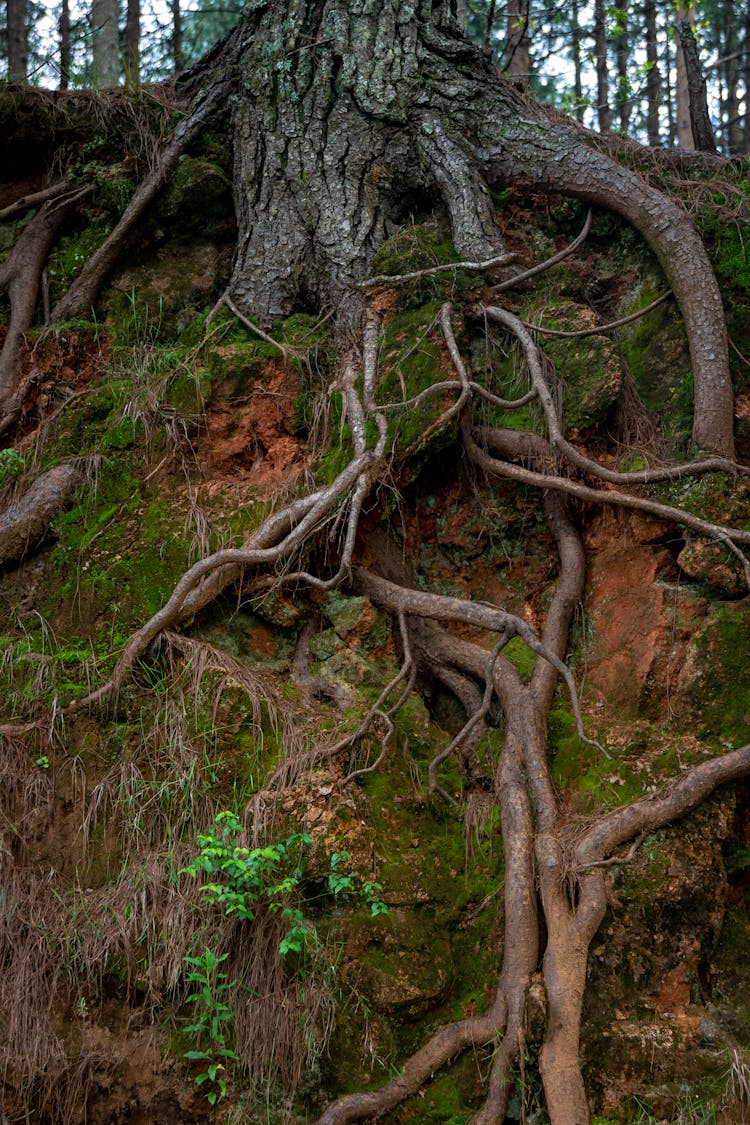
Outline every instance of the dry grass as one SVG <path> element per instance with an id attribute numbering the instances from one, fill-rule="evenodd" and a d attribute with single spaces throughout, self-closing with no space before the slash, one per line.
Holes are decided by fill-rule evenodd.
<path id="1" fill-rule="evenodd" d="M 304 972 L 291 979 L 286 966 L 278 954 L 278 946 L 286 928 L 278 914 L 261 913 L 252 926 L 237 925 L 227 934 L 230 957 L 225 964 L 229 979 L 235 979 L 239 986 L 235 1011 L 235 1047 L 245 1072 L 252 1080 L 268 1087 L 278 1085 L 289 1092 L 298 1089 L 305 1075 L 319 1060 L 326 1048 L 333 1029 L 334 1003 L 326 978 L 330 962 L 324 949 L 311 950 Z"/>
<path id="2" fill-rule="evenodd" d="M 742 1051 L 733 1047 L 730 1051 L 730 1062 L 723 1102 L 723 1106 L 732 1113 L 732 1118 L 736 1125 L 748 1125 L 750 1121 L 750 1057 L 747 1051 Z"/>
<path id="3" fill-rule="evenodd" d="M 252 734 L 258 781 L 275 759 L 284 778 L 296 777 L 309 759 L 313 710 L 293 709 L 279 690 L 273 672 L 249 666 L 206 643 L 170 633 L 142 671 L 149 688 L 139 725 L 132 723 L 113 760 L 88 784 L 82 760 L 68 757 L 55 730 L 35 730 L 23 738 L 0 738 L 0 965 L 0 1074 L 8 1106 L 32 1107 L 62 1125 L 82 1123 L 95 1086 L 118 1066 L 115 1046 L 108 1054 L 94 1031 L 106 1005 L 116 996 L 131 1020 L 162 1023 L 169 1013 L 179 1021 L 186 994 L 184 959 L 207 948 L 230 954 L 224 966 L 233 988 L 235 1046 L 243 1072 L 256 1087 L 296 1089 L 325 1049 L 332 1030 L 334 1007 L 328 976 L 330 961 L 322 947 L 313 947 L 299 976 L 292 974 L 277 952 L 286 924 L 277 914 L 260 911 L 254 923 L 236 923 L 205 902 L 198 880 L 181 873 L 194 856 L 197 837 L 208 830 L 229 799 L 217 773 L 219 745 L 222 764 L 231 759 L 231 739 L 238 723 Z M 279 785 L 253 798 L 235 790 L 235 802 L 255 843 L 267 839 L 282 789 Z M 64 855 L 54 834 L 61 803 L 59 782 L 67 772 L 64 788 L 81 828 L 70 854 Z M 47 650 L 30 662 L 37 688 L 54 691 L 56 645 L 50 635 Z M 85 771 L 96 771 L 96 755 L 86 761 Z M 28 666 L 18 681 L 28 686 Z"/>

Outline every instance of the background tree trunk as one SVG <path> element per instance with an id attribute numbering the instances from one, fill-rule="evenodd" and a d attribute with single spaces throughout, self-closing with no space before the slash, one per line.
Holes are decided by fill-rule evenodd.
<path id="1" fill-rule="evenodd" d="M 184 69 L 182 12 L 181 11 L 180 0 L 171 0 L 170 4 L 172 17 L 171 51 L 175 73 L 179 75 Z"/>
<path id="2" fill-rule="evenodd" d="M 678 29 L 675 38 L 676 62 L 676 83 L 675 87 L 676 107 L 676 134 L 679 147 L 687 151 L 692 151 L 696 147 L 693 135 L 690 112 L 690 96 L 685 56 Z M 680 25 L 685 21 L 691 29 L 695 21 L 695 11 L 693 7 L 679 9 L 675 14 L 675 28 L 679 29 Z"/>
<path id="3" fill-rule="evenodd" d="M 743 132 L 742 149 L 744 153 L 750 153 L 750 0 L 747 0 L 744 13 L 744 58 L 743 62 L 744 72 L 745 106 L 743 125 Z"/>
<path id="4" fill-rule="evenodd" d="M 742 150 L 742 122 L 740 112 L 739 86 L 741 71 L 742 52 L 740 48 L 739 26 L 733 0 L 724 0 L 723 13 L 723 31 L 720 47 L 723 58 L 723 75 L 725 96 L 722 115 L 724 124 L 724 151 L 731 155 L 739 154 Z"/>
<path id="5" fill-rule="evenodd" d="M 705 81 L 702 74 L 695 36 L 687 21 L 683 21 L 678 25 L 679 41 L 684 65 L 688 92 L 691 133 L 695 149 L 716 154 L 716 144 L 712 126 L 709 117 Z"/>
<path id="6" fill-rule="evenodd" d="M 127 12 L 126 17 L 124 67 L 126 84 L 130 86 L 138 86 L 140 79 L 140 43 L 141 11 L 140 0 L 127 0 Z"/>
<path id="7" fill-rule="evenodd" d="M 611 128 L 611 111 L 609 103 L 609 68 L 608 63 L 605 8 L 604 0 L 595 0 L 594 11 L 594 43 L 597 84 L 597 109 L 599 128 L 600 132 L 608 132 Z"/>
<path id="8" fill-rule="evenodd" d="M 529 29 L 529 0 L 508 0 L 506 27 L 505 62 L 502 69 L 509 78 L 517 79 L 525 85 L 529 84 L 531 68 Z"/>
<path id="9" fill-rule="evenodd" d="M 59 48 L 60 66 L 59 83 L 62 90 L 68 89 L 70 82 L 71 54 L 70 31 L 70 11 L 69 0 L 62 0 L 59 21 Z"/>
<path id="10" fill-rule="evenodd" d="M 619 127 L 622 133 L 627 133 L 629 128 L 631 112 L 631 85 L 629 75 L 629 56 L 630 48 L 627 7 L 623 4 L 617 17 L 617 30 L 615 43 L 617 66 L 618 83 L 616 100 L 619 122 Z"/>
<path id="11" fill-rule="evenodd" d="M 94 82 L 97 87 L 110 88 L 117 86 L 119 80 L 118 6 L 116 0 L 93 0 L 91 17 L 92 21 L 93 64 Z"/>
<path id="12" fill-rule="evenodd" d="M 571 38 L 574 73 L 574 92 L 575 106 L 574 113 L 577 120 L 583 124 L 585 107 L 583 97 L 581 46 L 582 30 L 580 24 L 579 0 L 572 0 L 571 8 L 572 16 Z"/>
<path id="13" fill-rule="evenodd" d="M 25 83 L 28 75 L 28 51 L 26 21 L 26 0 L 7 0 L 8 75 L 10 82 Z"/>
<path id="14" fill-rule="evenodd" d="M 661 86 L 661 80 L 658 64 L 656 7 L 655 0 L 645 0 L 644 11 L 647 66 L 646 83 L 647 118 L 646 123 L 648 141 L 649 145 L 658 146 L 661 142 L 659 118 Z"/>

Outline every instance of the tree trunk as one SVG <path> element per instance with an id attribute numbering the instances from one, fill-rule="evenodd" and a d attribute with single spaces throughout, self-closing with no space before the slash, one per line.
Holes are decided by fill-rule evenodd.
<path id="1" fill-rule="evenodd" d="M 125 34 L 125 44 L 124 67 L 126 84 L 131 87 L 138 86 L 140 79 L 140 43 L 141 9 L 140 0 L 127 0 L 127 8 Z"/>
<path id="2" fill-rule="evenodd" d="M 492 50 L 492 43 L 493 39 L 496 10 L 496 0 L 491 0 L 488 6 L 482 43 L 483 47 L 486 51 Z"/>
<path id="3" fill-rule="evenodd" d="M 357 317 L 356 283 L 365 276 L 374 252 L 399 215 L 398 202 L 428 188 L 446 206 L 459 256 L 481 261 L 501 251 L 500 239 L 485 183 L 526 178 L 619 212 L 643 234 L 658 256 L 686 316 L 696 382 L 696 441 L 701 448 L 732 456 L 733 403 L 721 298 L 701 241 L 682 211 L 638 177 L 587 146 L 577 133 L 555 123 L 496 76 L 482 54 L 462 39 L 449 11 L 427 9 L 420 22 L 402 16 L 397 2 L 369 6 L 335 23 L 336 2 L 314 9 L 315 19 L 285 25 L 281 0 L 276 18 L 258 29 L 240 61 L 243 94 L 235 111 L 235 195 L 240 234 L 231 290 L 241 309 L 268 321 L 289 312 L 299 294 Z M 275 53 L 266 26 L 289 28 L 281 56 Z M 334 46 L 329 41 L 333 28 L 339 33 Z"/>
<path id="4" fill-rule="evenodd" d="M 743 127 L 743 150 L 745 154 L 750 153 L 750 0 L 747 0 L 744 16 L 744 56 L 743 65 L 744 71 L 745 107 Z"/>
<path id="5" fill-rule="evenodd" d="M 184 70 L 183 37 L 182 16 L 180 4 L 180 0 L 171 0 L 172 25 L 171 46 L 172 56 L 175 73 L 178 75 Z"/>
<path id="6" fill-rule="evenodd" d="M 631 111 L 631 85 L 629 75 L 630 50 L 627 7 L 623 4 L 618 10 L 617 21 L 617 30 L 615 43 L 617 66 L 618 84 L 616 102 L 618 113 L 620 131 L 624 134 L 628 133 Z"/>
<path id="7" fill-rule="evenodd" d="M 101 88 L 111 88 L 117 86 L 119 79 L 118 7 L 116 0 L 92 0 L 92 16 L 93 70 L 94 85 Z"/>
<path id="8" fill-rule="evenodd" d="M 515 79 L 527 87 L 530 80 L 531 64 L 529 31 L 529 0 L 509 0 L 507 9 L 506 32 L 503 71 L 509 78 Z"/>
<path id="9" fill-rule="evenodd" d="M 716 154 L 716 144 L 708 111 L 706 85 L 701 69 L 695 36 L 688 22 L 684 20 L 678 25 L 679 44 L 682 54 L 688 93 L 689 110 L 691 133 L 695 150 Z"/>
<path id="10" fill-rule="evenodd" d="M 581 42 L 582 34 L 580 24 L 580 17 L 579 0 L 572 0 L 571 10 L 572 16 L 572 26 L 571 33 L 574 76 L 575 117 L 582 124 L 584 119 L 584 108 L 582 78 Z"/>
<path id="11" fill-rule="evenodd" d="M 28 65 L 28 53 L 26 19 L 26 0 L 7 0 L 7 37 L 8 59 L 8 77 L 10 82 L 25 83 L 27 79 Z"/>
<path id="12" fill-rule="evenodd" d="M 599 819 L 562 847 L 566 818 L 547 764 L 547 726 L 558 675 L 564 676 L 576 720 L 581 720 L 572 679 L 564 661 L 571 623 L 585 587 L 585 554 L 564 493 L 585 504 L 616 503 L 722 537 L 722 529 L 622 490 L 632 483 L 648 484 L 654 476 L 614 472 L 594 463 L 565 439 L 538 350 L 517 316 L 492 306 L 478 310 L 520 340 L 549 438 L 471 423 L 471 383 L 452 335 L 450 304 L 439 312 L 447 364 L 454 363 L 461 392 L 437 425 L 460 418 L 460 446 L 474 468 L 545 489 L 545 516 L 557 548 L 558 578 L 540 641 L 526 622 L 485 603 L 410 589 L 353 565 L 358 514 L 391 470 L 386 406 L 376 405 L 378 318 L 364 296 L 374 256 L 385 238 L 428 200 L 450 220 L 457 256 L 486 264 L 503 250 L 490 188 L 504 184 L 538 185 L 611 210 L 630 222 L 654 250 L 683 313 L 691 353 L 695 392 L 694 441 L 725 458 L 733 457 L 733 402 L 721 297 L 700 238 L 680 204 L 591 144 L 587 132 L 552 118 L 498 74 L 492 60 L 462 38 L 459 6 L 446 0 L 358 0 L 254 0 L 231 35 L 185 80 L 200 92 L 117 225 L 55 310 L 57 320 L 88 313 L 99 287 L 169 173 L 205 124 L 231 105 L 238 243 L 226 300 L 233 310 L 266 323 L 301 306 L 330 309 L 343 358 L 336 386 L 343 398 L 354 453 L 333 482 L 298 496 L 261 523 L 244 544 L 205 556 L 186 570 L 161 608 L 127 640 L 108 682 L 70 705 L 69 714 L 110 701 L 158 634 L 185 622 L 241 576 L 252 582 L 253 568 L 276 567 L 272 581 L 331 588 L 340 583 L 400 618 L 403 648 L 414 647 L 414 668 L 441 667 L 445 681 L 467 684 L 469 727 L 478 698 L 499 701 L 506 737 L 491 784 L 502 815 L 505 920 L 503 961 L 490 1011 L 442 1027 L 381 1090 L 343 1096 L 325 1110 L 320 1123 L 337 1125 L 387 1113 L 461 1050 L 495 1046 L 486 1099 L 476 1125 L 500 1125 L 506 1118 L 512 1069 L 524 1056 L 529 989 L 540 972 L 549 1010 L 541 1041 L 540 1068 L 552 1125 L 588 1125 L 589 1113 L 579 1062 L 580 1023 L 589 946 L 607 907 L 601 863 L 621 841 L 681 809 L 683 778 L 659 795 Z M 0 398 L 18 399 L 13 373 L 37 299 L 26 275 L 37 274 L 62 219 L 48 198 L 0 270 L 0 287 L 10 294 L 14 311 L 0 366 Z M 289 570 L 339 516 L 346 524 L 339 570 L 331 580 Z M 521 637 L 538 657 L 528 684 L 500 651 L 511 636 Z M 482 629 L 503 638 L 491 653 L 443 627 L 441 621 Z M 41 535 L 51 487 L 65 484 L 60 473 L 33 495 Z M 9 527 L 9 549 L 25 551 L 29 511 Z M 598 4 L 601 62 L 608 83 L 603 7 Z M 592 488 L 579 481 L 585 472 L 616 488 Z M 717 774 L 704 771 L 698 781 L 718 785 Z M 570 472 L 556 474 L 557 457 L 566 458 Z M 747 544 L 749 531 L 724 541 Z M 181 10 L 174 0 L 175 44 Z M 723 460 L 718 469 L 741 470 Z"/>
<path id="13" fill-rule="evenodd" d="M 671 80 L 672 62 L 672 47 L 671 32 L 667 28 L 665 47 L 665 85 L 668 131 L 668 147 L 672 147 L 676 144 L 677 136 L 676 122 L 675 93 Z"/>
<path id="14" fill-rule="evenodd" d="M 595 0 L 594 11 L 594 41 L 595 63 L 597 82 L 597 107 L 599 130 L 607 133 L 611 128 L 611 111 L 609 103 L 609 74 L 604 0 Z"/>
<path id="15" fill-rule="evenodd" d="M 290 0 L 271 0 L 260 14 L 253 4 L 210 62 L 218 76 L 207 94 L 202 79 L 196 106 L 167 145 L 163 162 L 136 193 L 123 218 L 52 313 L 55 319 L 87 314 L 103 280 L 166 173 L 234 82 L 234 190 L 239 240 L 229 292 L 240 311 L 265 323 L 288 314 L 299 300 L 335 309 L 341 337 L 359 332 L 363 307 L 361 282 L 383 240 L 427 192 L 447 213 L 459 257 L 480 262 L 497 256 L 503 248 L 488 187 L 494 183 L 530 180 L 619 213 L 640 231 L 658 257 L 683 311 L 691 353 L 695 391 L 694 441 L 701 449 L 733 458 L 733 401 L 722 300 L 702 242 L 684 211 L 641 178 L 590 146 L 578 131 L 550 120 L 541 108 L 499 78 L 490 58 L 463 38 L 451 7 L 422 0 L 415 11 L 393 0 L 364 2 L 354 11 L 341 0 L 329 0 L 289 16 Z"/>
<path id="16" fill-rule="evenodd" d="M 658 65 L 656 6 L 655 0 L 646 0 L 644 11 L 647 67 L 646 82 L 647 117 L 647 133 L 649 145 L 659 146 L 661 142 L 659 118 L 661 85 L 661 80 Z"/>
<path id="17" fill-rule="evenodd" d="M 69 88 L 70 80 L 71 56 L 70 31 L 70 7 L 69 0 L 62 0 L 59 21 L 59 54 L 60 60 L 59 69 L 60 89 L 65 90 Z"/>
<path id="18" fill-rule="evenodd" d="M 738 29 L 733 0 L 724 0 L 723 36 L 721 46 L 721 52 L 725 61 L 722 68 L 725 92 L 724 107 L 724 151 L 731 155 L 738 155 L 742 150 L 742 121 L 740 111 L 740 103 L 739 86 L 742 54 L 739 45 Z"/>
<path id="19" fill-rule="evenodd" d="M 675 40 L 676 58 L 676 84 L 675 88 L 676 108 L 676 126 L 677 142 L 680 148 L 687 151 L 692 151 L 696 148 L 692 130 L 690 110 L 690 95 L 685 55 L 679 32 L 680 25 L 685 21 L 691 29 L 695 21 L 695 11 L 693 7 L 679 9 L 675 14 L 674 22 L 677 32 Z"/>
<path id="20" fill-rule="evenodd" d="M 0 565 L 4 567 L 16 563 L 37 546 L 47 533 L 54 517 L 69 501 L 82 476 L 81 466 L 70 462 L 57 466 L 38 477 L 22 495 L 12 501 L 0 514 Z"/>

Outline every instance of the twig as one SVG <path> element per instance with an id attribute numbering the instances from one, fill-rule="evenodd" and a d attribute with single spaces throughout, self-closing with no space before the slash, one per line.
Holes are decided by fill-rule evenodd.
<path id="1" fill-rule="evenodd" d="M 583 864 L 578 867 L 578 871 L 581 871 L 612 866 L 623 865 L 632 861 L 638 848 L 646 837 L 648 832 L 643 831 L 634 841 L 625 856 L 619 857 L 614 856 L 609 858 Z"/>
<path id="2" fill-rule="evenodd" d="M 0 210 L 0 222 L 6 221 L 20 214 L 49 200 L 57 197 L 71 190 L 71 184 L 67 181 L 60 181 L 40 191 L 23 196 L 15 202 Z"/>
<path id="3" fill-rule="evenodd" d="M 582 454 L 563 437 L 556 405 L 552 398 L 544 373 L 543 354 L 532 338 L 527 328 L 518 317 L 504 309 L 494 306 L 486 306 L 483 311 L 486 316 L 503 325 L 519 342 L 543 410 L 551 445 L 577 467 L 600 479 L 617 485 L 653 483 L 711 472 L 726 472 L 750 476 L 750 468 L 722 457 L 714 457 L 681 465 L 633 472 L 617 472 L 607 469 Z"/>
<path id="4" fill-rule="evenodd" d="M 518 256 L 514 253 L 503 253 L 503 254 L 478 262 L 463 261 L 443 264 L 399 275 L 376 275 L 357 283 L 359 288 L 365 289 L 381 285 L 395 285 L 404 284 L 423 277 L 435 275 L 439 273 L 459 270 L 482 271 L 498 266 L 509 264 Z"/>
<path id="5" fill-rule="evenodd" d="M 545 261 L 492 287 L 494 292 L 498 293 L 513 288 L 520 283 L 530 279 L 547 270 L 560 262 L 573 253 L 584 242 L 590 231 L 594 213 L 589 209 L 583 229 L 576 239 L 564 249 Z"/>
<path id="6" fill-rule="evenodd" d="M 280 343 L 274 339 L 251 321 L 241 313 L 232 300 L 228 293 L 226 293 L 211 314 L 212 315 L 218 308 L 222 302 L 226 305 L 236 318 L 249 330 L 266 342 L 277 348 L 281 352 L 285 359 L 296 356 L 298 354 L 296 350 Z"/>
<path id="7" fill-rule="evenodd" d="M 347 744 L 353 746 L 366 732 L 377 717 L 386 723 L 386 730 L 381 740 L 381 751 L 375 761 L 365 767 L 351 771 L 343 780 L 344 785 L 357 778 L 374 772 L 386 757 L 388 743 L 394 730 L 392 718 L 404 704 L 413 687 L 416 671 L 411 651 L 405 617 L 403 613 L 399 611 L 398 618 L 404 653 L 404 658 L 399 672 L 386 686 L 356 732 L 338 748 L 343 749 Z M 406 678 L 406 685 L 396 702 L 386 711 L 382 711 L 382 705 L 396 686 Z"/>
<path id="8" fill-rule="evenodd" d="M 454 417 L 460 414 L 466 404 L 471 398 L 471 386 L 466 369 L 455 340 L 450 320 L 452 308 L 451 303 L 445 303 L 441 309 L 439 317 L 446 345 L 459 378 L 461 390 L 459 397 L 429 425 L 419 437 L 406 451 L 404 456 L 408 458 L 420 449 L 431 436 Z"/>
<path id="9" fill-rule="evenodd" d="M 611 322 L 591 328 L 571 331 L 556 330 L 531 323 L 522 321 L 525 327 L 535 332 L 549 336 L 563 338 L 581 338 L 594 335 L 603 334 L 635 321 L 648 313 L 663 303 L 672 295 L 672 291 L 668 290 L 651 303 L 634 313 Z"/>
<path id="10" fill-rule="evenodd" d="M 730 337 L 728 337 L 728 341 L 732 349 L 736 353 L 739 358 L 746 366 L 750 367 L 750 360 L 742 354 L 736 345 Z"/>
<path id="11" fill-rule="evenodd" d="M 493 649 L 487 662 L 485 673 L 485 686 L 482 700 L 480 705 L 469 718 L 463 727 L 444 750 L 435 756 L 428 767 L 429 787 L 431 792 L 437 791 L 449 801 L 455 808 L 456 804 L 437 783 L 437 769 L 450 755 L 456 749 L 462 745 L 480 721 L 484 719 L 489 711 L 494 691 L 493 673 L 498 656 L 511 638 L 512 634 L 507 628 Z"/>

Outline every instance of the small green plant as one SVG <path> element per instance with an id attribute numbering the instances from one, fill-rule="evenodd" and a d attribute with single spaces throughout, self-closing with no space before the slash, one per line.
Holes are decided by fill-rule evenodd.
<path id="1" fill-rule="evenodd" d="M 307 833 L 294 833 L 284 841 L 252 849 L 238 845 L 235 840 L 243 828 L 233 811 L 225 811 L 217 814 L 214 829 L 198 838 L 199 854 L 183 872 L 196 877 L 202 872 L 210 880 L 201 887 L 203 893 L 228 916 L 235 915 L 238 920 L 252 921 L 260 903 L 281 914 L 289 925 L 279 945 L 279 955 L 299 954 L 316 942 L 315 930 L 306 920 L 300 905 L 304 858 L 313 841 Z M 331 856 L 328 889 L 334 896 L 347 895 L 361 896 L 368 903 L 373 917 L 388 913 L 388 907 L 380 898 L 381 884 L 363 879 L 358 872 L 342 870 L 352 857 L 343 850 Z"/>
<path id="2" fill-rule="evenodd" d="M 200 889 L 224 914 L 251 923 L 260 906 L 279 913 L 287 922 L 287 930 L 279 945 L 279 956 L 303 955 L 318 944 L 316 929 L 304 918 L 301 882 L 306 854 L 313 841 L 307 833 L 293 833 L 285 841 L 251 849 L 236 843 L 243 826 L 233 811 L 223 811 L 217 815 L 212 830 L 198 837 L 199 850 L 194 861 L 180 872 L 195 877 L 202 875 L 209 877 Z M 218 956 L 207 948 L 202 956 L 183 958 L 190 971 L 186 980 L 197 987 L 186 1000 L 194 1005 L 195 1019 L 185 1030 L 197 1040 L 196 1048 L 184 1053 L 186 1059 L 204 1061 L 205 1067 L 195 1078 L 196 1085 L 206 1086 L 208 1102 L 213 1106 L 227 1094 L 226 1069 L 239 1058 L 229 1045 L 234 1011 L 229 1001 L 233 992 L 239 987 L 236 981 L 229 982 L 219 967 L 228 954 Z M 369 905 L 372 917 L 388 913 L 388 907 L 380 898 L 381 884 L 363 879 L 358 872 L 343 870 L 352 858 L 348 852 L 342 851 L 331 855 L 327 889 L 335 896 L 352 895 L 363 898 Z"/>
<path id="3" fill-rule="evenodd" d="M 259 903 L 264 902 L 272 912 L 280 912 L 289 922 L 289 929 L 280 944 L 279 951 L 282 956 L 304 950 L 311 932 L 298 906 L 289 905 L 289 900 L 298 890 L 303 868 L 303 855 L 312 843 L 311 837 L 304 833 L 291 835 L 285 841 L 253 849 L 238 845 L 235 841 L 243 827 L 233 812 L 225 811 L 217 815 L 214 828 L 207 834 L 198 836 L 199 854 L 183 872 L 195 876 L 203 872 L 210 879 L 201 888 L 203 893 L 228 916 L 234 915 L 240 920 L 253 921 Z"/>
<path id="4" fill-rule="evenodd" d="M 23 457 L 16 449 L 11 447 L 0 450 L 0 484 L 20 474 L 25 469 L 25 461 Z"/>
<path id="5" fill-rule="evenodd" d="M 196 1039 L 197 1047 L 184 1053 L 186 1059 L 203 1061 L 206 1068 L 196 1075 L 194 1081 L 200 1087 L 204 1087 L 209 1104 L 213 1106 L 227 1094 L 226 1064 L 238 1061 L 238 1056 L 229 1045 L 234 1012 L 226 1001 L 227 995 L 235 986 L 235 982 L 228 982 L 226 974 L 218 968 L 229 954 L 217 955 L 208 948 L 201 957 L 184 957 L 185 962 L 193 968 L 186 978 L 188 982 L 196 986 L 196 990 L 187 997 L 187 1002 L 194 1004 L 194 1022 L 186 1027 L 185 1031 Z"/>
<path id="6" fill-rule="evenodd" d="M 373 917 L 389 913 L 389 908 L 379 897 L 383 889 L 381 883 L 363 880 L 357 871 L 345 872 L 341 870 L 342 865 L 348 863 L 351 859 L 350 853 L 343 851 L 333 853 L 330 860 L 330 873 L 328 877 L 329 890 L 336 896 L 343 894 L 361 895 L 368 903 Z"/>

